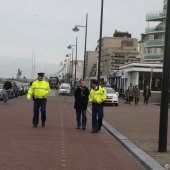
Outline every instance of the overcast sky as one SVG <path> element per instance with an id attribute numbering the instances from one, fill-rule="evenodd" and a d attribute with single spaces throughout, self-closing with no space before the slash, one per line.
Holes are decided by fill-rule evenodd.
<path id="1" fill-rule="evenodd" d="M 21 68 L 25 76 L 30 77 L 31 73 L 31 67 L 32 49 L 36 49 L 36 72 L 40 71 L 44 71 L 48 74 L 56 72 L 58 71 L 60 62 L 64 60 L 66 54 L 71 52 L 66 48 L 70 44 L 75 44 L 76 34 L 79 38 L 78 51 L 79 60 L 83 58 L 84 42 L 84 28 L 78 33 L 74 33 L 72 30 L 75 24 L 85 25 L 85 14 L 89 13 L 88 34 L 88 41 L 87 50 L 95 50 L 97 40 L 99 36 L 100 12 L 101 0 L 0 0 L 0 72 L 0 76 L 11 77 L 16 75 L 17 68 Z M 158 10 L 162 9 L 163 0 L 105 0 L 104 11 L 104 19 L 103 36 L 112 36 L 115 29 L 122 31 L 127 31 L 131 33 L 133 37 L 140 39 L 140 34 L 144 32 L 146 26 L 145 17 L 147 12 Z"/>

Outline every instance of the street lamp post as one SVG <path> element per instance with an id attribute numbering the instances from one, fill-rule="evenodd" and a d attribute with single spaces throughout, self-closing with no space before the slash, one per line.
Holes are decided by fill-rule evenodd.
<path id="1" fill-rule="evenodd" d="M 170 77 L 170 0 L 168 0 L 167 3 L 167 8 L 166 23 L 165 40 L 164 58 L 163 69 L 163 73 L 162 88 L 161 101 L 160 116 L 159 133 L 159 142 L 158 151 L 161 152 L 167 152 L 167 141 L 168 123 L 168 105 L 169 93 L 169 89 L 170 81 L 169 83 Z"/>
<path id="2" fill-rule="evenodd" d="M 66 48 L 71 49 L 72 49 L 72 55 L 71 53 L 72 57 L 72 61 L 71 72 L 71 76 L 73 80 L 73 68 L 74 70 L 73 63 L 73 59 L 74 53 L 74 49 L 75 48 L 71 47 L 75 45 L 70 45 Z"/>
<path id="3" fill-rule="evenodd" d="M 76 73 L 77 75 L 77 49 L 78 41 L 78 37 L 76 37 L 76 51 L 75 64 L 75 84 L 74 88 L 76 85 L 76 81 L 77 77 Z"/>
<path id="4" fill-rule="evenodd" d="M 100 31 L 99 46 L 99 50 L 98 65 L 98 72 L 97 79 L 100 84 L 100 76 L 101 64 L 102 50 L 102 38 L 103 24 L 103 14 L 104 0 L 101 0 L 101 16 L 100 27 Z"/>
<path id="5" fill-rule="evenodd" d="M 69 63 L 69 83 L 71 83 L 71 75 L 72 77 L 71 73 L 72 75 L 71 70 L 73 60 L 71 60 L 71 58 L 72 54 L 67 54 L 66 57 L 69 58 L 70 58 Z"/>
<path id="6" fill-rule="evenodd" d="M 80 31 L 79 27 L 80 29 L 81 27 L 85 28 L 85 40 L 84 55 L 84 59 L 83 74 L 83 79 L 84 81 L 85 77 L 86 70 L 85 65 L 86 67 L 85 63 L 86 59 L 87 47 L 87 36 L 88 22 L 88 14 L 86 14 L 86 25 L 85 26 L 79 25 L 75 25 L 75 26 L 72 30 L 76 32 Z"/>
<path id="7" fill-rule="evenodd" d="M 151 67 L 151 71 L 150 80 L 150 89 L 152 92 L 152 87 L 153 77 L 153 73 L 154 67 Z"/>
<path id="8" fill-rule="evenodd" d="M 78 52 L 77 54 L 78 48 L 77 49 L 78 45 L 78 37 L 76 37 L 76 45 L 69 45 L 67 48 L 70 49 L 74 48 L 72 47 L 75 46 L 76 47 L 76 51 L 75 62 L 75 79 L 74 88 L 75 88 L 77 76 L 76 77 L 77 71 L 76 73 L 77 60 L 77 56 Z"/>
<path id="9" fill-rule="evenodd" d="M 62 78 L 63 76 L 63 80 L 65 83 L 66 75 L 66 64 L 64 62 L 63 69 L 63 75 Z"/>
<path id="10" fill-rule="evenodd" d="M 69 64 L 70 60 L 68 59 L 66 59 L 65 62 L 66 68 L 67 82 L 70 82 L 70 65 Z M 66 57 L 67 57 L 67 56 L 66 55 Z M 69 69 L 68 70 L 68 68 L 69 68 Z"/>

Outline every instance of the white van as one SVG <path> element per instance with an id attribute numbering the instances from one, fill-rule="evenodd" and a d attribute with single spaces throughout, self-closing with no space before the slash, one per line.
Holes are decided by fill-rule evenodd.
<path id="1" fill-rule="evenodd" d="M 70 84 L 66 83 L 62 83 L 60 86 L 59 91 L 59 95 L 64 95 L 65 94 L 66 95 L 70 95 L 71 93 L 71 88 Z"/>

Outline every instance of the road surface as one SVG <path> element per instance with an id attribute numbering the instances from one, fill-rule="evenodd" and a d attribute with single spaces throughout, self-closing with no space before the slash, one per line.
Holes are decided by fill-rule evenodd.
<path id="1" fill-rule="evenodd" d="M 101 133 L 95 134 L 91 134 L 91 117 L 88 115 L 88 126 L 86 131 L 76 129 L 75 116 L 75 112 L 73 109 L 73 97 L 59 96 L 53 92 L 48 99 L 48 104 L 47 123 L 45 128 L 42 128 L 39 124 L 38 128 L 33 128 L 31 123 L 32 119 L 32 102 L 28 103 L 24 97 L 20 97 L 16 99 L 10 100 L 8 104 L 0 103 L 0 170 L 140 170 L 144 169 L 135 159 L 134 157 L 130 155 L 126 149 L 125 149 L 103 129 L 102 129 Z"/>

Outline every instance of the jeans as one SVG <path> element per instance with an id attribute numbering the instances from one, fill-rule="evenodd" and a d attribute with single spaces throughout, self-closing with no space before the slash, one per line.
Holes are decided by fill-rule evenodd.
<path id="1" fill-rule="evenodd" d="M 138 97 L 135 97 L 135 105 L 138 105 L 139 99 Z"/>
<path id="2" fill-rule="evenodd" d="M 4 102 L 7 102 L 10 97 L 11 93 L 10 95 L 10 90 L 4 90 Z"/>
<path id="3" fill-rule="evenodd" d="M 133 96 L 131 95 L 129 95 L 129 103 L 130 105 L 133 101 Z"/>
<path id="4" fill-rule="evenodd" d="M 80 111 L 82 110 L 76 110 L 77 126 L 77 128 L 80 128 L 82 125 L 82 128 L 86 128 L 87 120 L 86 114 L 86 110 Z"/>
<path id="5" fill-rule="evenodd" d="M 101 128 L 104 115 L 103 111 L 103 107 L 102 103 L 101 105 L 93 103 L 92 106 L 92 130 L 94 131 L 102 129 Z"/>
<path id="6" fill-rule="evenodd" d="M 46 107 L 47 99 L 43 98 L 45 99 L 34 99 L 34 109 L 33 124 L 35 126 L 37 126 L 39 122 L 39 110 L 41 110 L 41 119 L 42 123 L 45 123 L 46 119 Z"/>
<path id="7" fill-rule="evenodd" d="M 146 104 L 147 105 L 149 101 L 149 97 L 144 97 L 144 104 Z"/>

